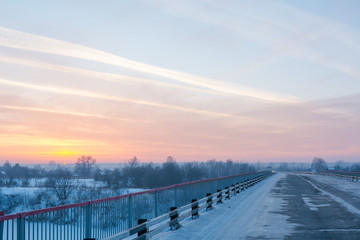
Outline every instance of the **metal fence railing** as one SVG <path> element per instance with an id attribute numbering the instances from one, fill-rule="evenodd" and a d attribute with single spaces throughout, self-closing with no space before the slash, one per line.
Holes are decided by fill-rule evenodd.
<path id="1" fill-rule="evenodd" d="M 197 219 L 200 215 L 200 211 L 205 209 L 209 211 L 213 209 L 213 205 L 221 203 L 226 200 L 230 200 L 234 196 L 251 187 L 263 180 L 272 175 L 272 174 L 261 175 L 241 183 L 232 184 L 231 187 L 227 187 L 214 193 L 207 193 L 206 196 L 200 199 L 192 199 L 191 203 L 189 203 L 180 207 L 171 207 L 168 212 L 155 218 L 149 219 L 138 219 L 138 225 L 109 237 L 108 237 L 103 240 L 111 240 L 136 239 L 138 240 L 143 239 L 150 239 L 156 235 L 168 229 L 175 230 L 181 227 L 181 222 L 191 216 L 191 219 Z"/>
<path id="2" fill-rule="evenodd" d="M 345 179 L 351 181 L 360 182 L 360 172 L 356 172 L 338 171 L 323 171 L 318 173 L 322 175 L 333 176 Z"/>
<path id="3" fill-rule="evenodd" d="M 129 194 L 85 202 L 8 215 L 0 216 L 0 240 L 82 240 L 88 238 L 94 238 L 100 240 L 137 225 L 137 219 L 151 219 L 169 212 L 170 207 L 188 205 L 192 199 L 200 199 L 206 196 L 206 193 L 215 193 L 217 190 L 261 176 L 269 174 L 269 171 L 264 171 L 212 179 L 201 180 L 190 182 Z"/>

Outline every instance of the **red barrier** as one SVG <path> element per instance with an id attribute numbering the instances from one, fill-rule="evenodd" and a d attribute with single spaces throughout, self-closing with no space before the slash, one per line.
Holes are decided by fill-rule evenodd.
<path id="1" fill-rule="evenodd" d="M 8 215 L 0 215 L 0 221 L 4 221 L 9 220 L 16 219 L 39 214 L 44 213 L 52 212 L 66 209 L 84 206 L 90 205 L 103 202 L 108 201 L 125 198 L 132 196 L 140 195 L 169 189 L 196 183 L 203 182 L 218 180 L 235 177 L 257 173 L 268 172 L 266 171 L 262 171 L 260 172 L 255 172 L 239 174 L 237 175 L 227 176 L 216 178 L 199 180 L 183 183 L 167 186 L 148 190 L 129 194 L 122 195 L 90 201 L 60 206 L 42 209 L 25 212 Z"/>

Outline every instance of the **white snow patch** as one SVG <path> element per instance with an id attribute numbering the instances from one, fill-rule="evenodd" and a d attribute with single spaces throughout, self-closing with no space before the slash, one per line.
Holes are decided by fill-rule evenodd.
<path id="1" fill-rule="evenodd" d="M 11 195 L 15 195 L 26 196 L 31 197 L 35 195 L 36 191 L 43 189 L 45 188 L 38 188 L 20 187 L 3 187 L 1 188 L 0 188 L 2 195 L 6 195 L 10 196 Z"/>
<path id="2" fill-rule="evenodd" d="M 329 197 L 333 200 L 337 202 L 347 209 L 348 211 L 357 215 L 360 216 L 360 210 L 351 204 L 340 198 L 316 186 L 316 185 L 302 177 L 302 179 L 306 181 L 323 194 L 328 196 Z"/>
<path id="3" fill-rule="evenodd" d="M 311 203 L 311 199 L 307 197 L 302 197 L 302 198 L 307 206 L 308 206 L 310 210 L 314 211 L 318 211 L 319 206 L 320 207 L 324 207 L 331 206 L 331 204 L 315 204 Z"/>

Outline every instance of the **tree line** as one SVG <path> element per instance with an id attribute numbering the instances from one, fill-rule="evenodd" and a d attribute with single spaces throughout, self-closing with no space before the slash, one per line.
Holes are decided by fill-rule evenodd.
<path id="1" fill-rule="evenodd" d="M 231 160 L 223 161 L 209 160 L 205 162 L 194 162 L 178 163 L 174 158 L 170 156 L 162 163 L 141 163 L 137 157 L 131 158 L 124 166 L 110 169 L 101 169 L 96 164 L 96 159 L 90 156 L 81 156 L 77 161 L 74 169 L 59 166 L 55 169 L 47 170 L 39 166 L 31 168 L 16 164 L 13 166 L 7 161 L 0 169 L 0 186 L 10 186 L 18 183 L 14 179 L 22 179 L 22 186 L 28 186 L 30 178 L 47 178 L 46 186 L 50 186 L 60 179 L 93 179 L 96 181 L 104 182 L 108 188 L 152 188 L 165 186 L 185 182 L 203 179 L 214 178 L 250 172 L 254 172 L 256 170 L 254 166 L 244 163 L 235 162 Z"/>
<path id="2" fill-rule="evenodd" d="M 336 161 L 333 168 L 329 168 L 328 165 L 328 164 L 325 160 L 321 158 L 316 157 L 312 160 L 311 167 L 312 169 L 318 172 L 321 171 L 333 170 L 338 171 L 356 172 L 360 172 L 360 163 L 354 163 L 350 165 L 347 164 L 343 161 Z"/>
<path id="3" fill-rule="evenodd" d="M 232 162 L 232 160 L 222 161 L 211 160 L 204 162 L 197 162 L 177 163 L 173 157 L 169 156 L 163 164 L 145 163 L 140 163 L 138 159 L 135 157 L 129 160 L 125 167 L 121 168 L 117 168 L 112 170 L 108 169 L 104 170 L 98 169 L 94 169 L 94 179 L 98 181 L 102 181 L 106 183 L 108 187 L 124 187 L 147 188 L 153 188 L 176 184 L 179 183 L 203 179 L 215 178 L 224 176 L 228 176 L 242 173 L 253 172 L 255 171 L 255 167 L 245 163 Z"/>
<path id="4" fill-rule="evenodd" d="M 135 157 L 129 160 L 127 163 L 111 169 L 101 169 L 96 163 L 96 159 L 90 156 L 81 156 L 77 161 L 74 168 L 61 165 L 51 168 L 44 168 L 39 165 L 33 167 L 21 166 L 18 164 L 13 165 L 7 161 L 0 169 L 0 187 L 13 188 L 17 186 L 28 187 L 35 187 L 33 193 L 28 196 L 17 193 L 3 194 L 0 188 L 0 210 L 3 209 L 8 214 L 23 211 L 68 204 L 125 194 L 132 188 L 147 189 L 165 186 L 174 184 L 202 179 L 213 178 L 250 172 L 254 172 L 257 169 L 247 163 L 238 163 L 230 160 L 224 161 L 211 160 L 204 162 L 178 163 L 173 157 L 169 157 L 162 163 L 142 163 Z"/>

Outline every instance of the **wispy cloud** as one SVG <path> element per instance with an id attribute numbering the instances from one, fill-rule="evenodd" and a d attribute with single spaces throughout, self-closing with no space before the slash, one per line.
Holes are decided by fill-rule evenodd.
<path id="1" fill-rule="evenodd" d="M 56 110 L 52 109 L 44 108 L 32 107 L 24 106 L 4 105 L 0 104 L 0 108 L 5 109 L 15 110 L 22 111 L 29 111 L 36 112 L 51 113 L 56 114 L 69 115 L 81 117 L 87 117 L 103 119 L 114 119 L 126 121 L 138 121 L 140 120 L 123 118 L 113 117 L 107 116 L 94 114 L 81 112 L 65 111 Z"/>
<path id="2" fill-rule="evenodd" d="M 140 72 L 168 78 L 188 84 L 202 87 L 216 91 L 232 95 L 245 96 L 256 98 L 268 101 L 281 102 L 289 103 L 295 101 L 294 97 L 253 88 L 248 86 L 244 86 L 239 84 L 216 80 L 195 75 L 163 68 L 130 60 L 102 51 L 80 45 L 57 40 L 45 37 L 0 27 L 0 46 L 30 51 L 34 51 L 71 57 L 89 60 L 117 66 L 128 69 Z"/>
<path id="3" fill-rule="evenodd" d="M 0 139 L 0 145 L 3 146 L 29 145 L 27 146 L 53 146 L 57 147 L 76 146 L 104 146 L 108 145 L 105 142 L 93 140 L 83 139 L 68 139 L 70 138 L 65 139 L 50 137 L 34 135 L 16 134 L 18 135 L 8 134 L 4 134 Z"/>
<path id="4" fill-rule="evenodd" d="M 217 112 L 209 111 L 198 109 L 180 106 L 172 105 L 161 103 L 147 101 L 139 99 L 133 99 L 125 98 L 113 95 L 105 94 L 94 92 L 76 89 L 66 88 L 51 86 L 45 86 L 27 83 L 9 80 L 0 78 L 0 84 L 8 85 L 18 87 L 47 92 L 77 96 L 92 98 L 122 102 L 145 105 L 155 107 L 165 108 L 170 109 L 193 113 L 215 117 L 229 117 L 234 118 L 241 119 L 245 121 L 253 121 L 255 120 L 247 117 L 236 116 L 232 114 Z"/>
<path id="5" fill-rule="evenodd" d="M 116 74 L 89 70 L 71 67 L 53 64 L 37 61 L 18 58 L 4 56 L 0 56 L 0 61 L 8 63 L 38 68 L 54 71 L 62 72 L 91 77 L 97 79 L 116 83 L 127 84 L 132 84 L 137 83 L 154 85 L 159 86 L 176 89 L 188 91 L 208 93 L 214 95 L 219 95 L 223 96 L 226 94 L 216 91 L 209 90 L 197 87 L 185 86 L 174 84 L 148 79 L 136 77 L 128 75 Z"/>
<path id="6" fill-rule="evenodd" d="M 238 76 L 251 71 L 255 71 L 286 56 L 295 58 L 318 64 L 341 72 L 360 81 L 360 74 L 359 65 L 354 66 L 352 62 L 354 50 L 359 57 L 360 44 L 358 42 L 359 33 L 354 34 L 354 30 L 337 22 L 293 7 L 285 3 L 281 2 L 268 1 L 265 3 L 257 4 L 253 2 L 246 3 L 235 1 L 230 4 L 225 4 L 210 0 L 201 1 L 209 6 L 202 11 L 198 11 L 194 14 L 194 8 L 191 2 L 181 1 L 172 1 L 170 2 L 161 0 L 149 3 L 168 13 L 181 17 L 221 27 L 240 34 L 265 46 L 271 52 L 266 52 L 261 59 L 257 59 L 256 63 L 252 63 L 231 74 Z M 339 57 L 329 57 L 329 48 L 324 52 L 320 46 L 329 43 L 333 45 L 331 51 L 337 56 L 341 53 L 343 57 L 340 61 Z M 341 52 L 337 51 L 342 48 Z"/>

